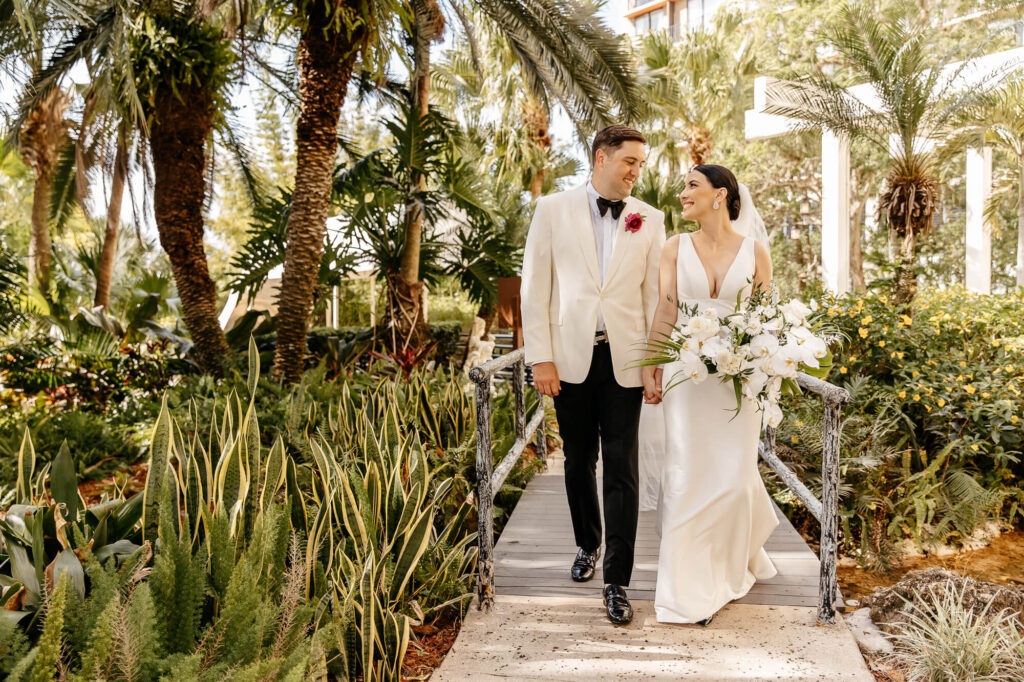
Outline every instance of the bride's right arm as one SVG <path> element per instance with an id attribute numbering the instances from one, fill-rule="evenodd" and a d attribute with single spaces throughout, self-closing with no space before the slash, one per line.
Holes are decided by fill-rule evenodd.
<path id="1" fill-rule="evenodd" d="M 659 341 L 666 340 L 670 335 L 678 314 L 677 297 L 677 285 L 676 281 L 679 235 L 674 235 L 665 242 L 661 253 L 659 273 L 659 298 L 648 339 L 652 341 Z M 648 359 L 658 354 L 656 350 L 649 345 L 647 353 Z"/>

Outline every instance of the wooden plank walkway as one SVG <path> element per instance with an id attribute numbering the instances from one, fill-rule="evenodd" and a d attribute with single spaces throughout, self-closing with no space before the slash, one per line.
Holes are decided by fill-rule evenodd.
<path id="1" fill-rule="evenodd" d="M 497 595 L 600 598 L 603 581 L 599 562 L 598 571 L 593 580 L 585 583 L 574 583 L 569 576 L 569 569 L 577 550 L 573 535 L 559 456 L 550 460 L 549 470 L 532 479 L 514 510 L 495 547 L 495 582 Z M 779 509 L 775 507 L 780 523 L 764 547 L 779 572 L 775 577 L 755 584 L 747 595 L 733 603 L 742 604 L 816 607 L 817 603 L 819 560 Z M 627 591 L 632 600 L 654 600 L 659 544 L 654 522 L 655 512 L 641 512 L 638 525 L 635 561 L 631 584 Z"/>

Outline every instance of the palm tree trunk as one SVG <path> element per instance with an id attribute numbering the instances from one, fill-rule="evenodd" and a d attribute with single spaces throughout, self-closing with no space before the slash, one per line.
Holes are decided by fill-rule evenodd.
<path id="1" fill-rule="evenodd" d="M 419 279 L 423 216 L 421 208 L 413 197 L 421 193 L 425 187 L 425 177 L 414 170 L 410 180 L 410 197 L 406 205 L 404 244 L 397 276 L 388 277 L 389 287 L 389 322 L 392 346 L 395 351 L 417 346 L 425 338 L 426 326 L 422 307 L 423 284 Z M 412 112 L 422 118 L 429 114 L 430 74 L 430 43 L 439 34 L 443 25 L 439 10 L 433 2 L 413 2 L 414 22 L 412 33 L 413 68 L 411 76 Z"/>
<path id="2" fill-rule="evenodd" d="M 180 99 L 166 86 L 156 92 L 153 121 L 149 134 L 154 172 L 154 212 L 161 244 L 168 255 L 181 303 L 185 322 L 195 347 L 198 363 L 206 372 L 221 373 L 230 351 L 218 320 L 216 289 L 210 276 L 203 242 L 204 226 L 203 206 L 206 195 L 206 167 L 205 144 L 211 132 L 214 109 L 211 94 L 200 87 L 179 88 Z"/>
<path id="3" fill-rule="evenodd" d="M 94 306 L 108 307 L 113 269 L 116 256 L 125 179 L 127 170 L 127 149 L 124 139 L 119 136 L 115 155 L 110 198 L 108 205 L 103 244 L 97 270 L 97 281 Z"/>
<path id="4" fill-rule="evenodd" d="M 705 164 L 709 158 L 712 147 L 712 132 L 703 126 L 696 125 L 690 127 L 687 135 L 688 149 L 690 160 L 692 165 L 698 165 Z"/>
<path id="5" fill-rule="evenodd" d="M 1024 287 L 1024 154 L 1019 154 L 1018 159 L 1019 187 L 1018 192 L 1018 228 L 1017 243 L 1016 266 L 1016 282 L 1018 287 Z"/>
<path id="6" fill-rule="evenodd" d="M 43 173 L 37 172 L 34 183 L 33 192 L 33 200 L 31 216 L 31 231 L 29 247 L 29 283 L 45 294 L 49 288 L 49 281 L 51 257 L 51 241 L 49 233 L 49 212 L 53 181 L 52 171 Z"/>
<path id="7" fill-rule="evenodd" d="M 894 302 L 898 305 L 910 303 L 916 295 L 917 291 L 916 276 L 914 272 L 916 261 L 916 237 L 912 229 L 908 229 L 904 235 L 901 243 L 896 278 L 896 286 L 894 296 Z"/>
<path id="8" fill-rule="evenodd" d="M 301 36 L 299 49 L 300 111 L 296 126 L 296 168 L 292 207 L 288 222 L 285 264 L 278 299 L 277 340 L 273 376 L 287 383 L 293 383 L 299 379 L 304 368 L 306 352 L 306 334 L 322 257 L 333 169 L 337 150 L 337 127 L 348 84 L 362 41 L 362 28 L 354 34 L 333 28 L 329 7 L 320 2 L 308 6 L 308 23 Z"/>

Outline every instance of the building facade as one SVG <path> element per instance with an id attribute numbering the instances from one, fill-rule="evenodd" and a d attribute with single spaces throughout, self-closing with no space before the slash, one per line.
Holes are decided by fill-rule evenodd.
<path id="1" fill-rule="evenodd" d="M 724 6 L 731 7 L 736 6 L 744 8 L 752 4 L 749 0 L 626 0 L 626 12 L 625 17 L 631 21 L 635 35 L 640 35 L 655 30 L 668 30 L 670 34 L 677 37 L 686 31 L 702 28 L 711 22 L 719 8 Z"/>

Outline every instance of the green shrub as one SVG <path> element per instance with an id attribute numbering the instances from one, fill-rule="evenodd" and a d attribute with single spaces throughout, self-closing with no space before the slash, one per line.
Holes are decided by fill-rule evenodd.
<path id="1" fill-rule="evenodd" d="M 852 295 L 823 303 L 827 315 L 846 337 L 829 380 L 850 389 L 853 400 L 843 411 L 841 515 L 844 547 L 870 566 L 886 568 L 894 556 L 895 543 L 906 538 L 918 543 L 955 540 L 970 534 L 987 518 L 1012 523 L 1018 519 L 1024 501 L 1021 416 L 1024 412 L 1024 299 L 1021 294 L 983 296 L 957 290 L 921 293 L 911 308 L 899 310 L 882 294 Z M 816 396 L 806 395 L 790 401 L 777 440 L 782 453 L 819 488 L 821 445 L 821 405 Z"/>

